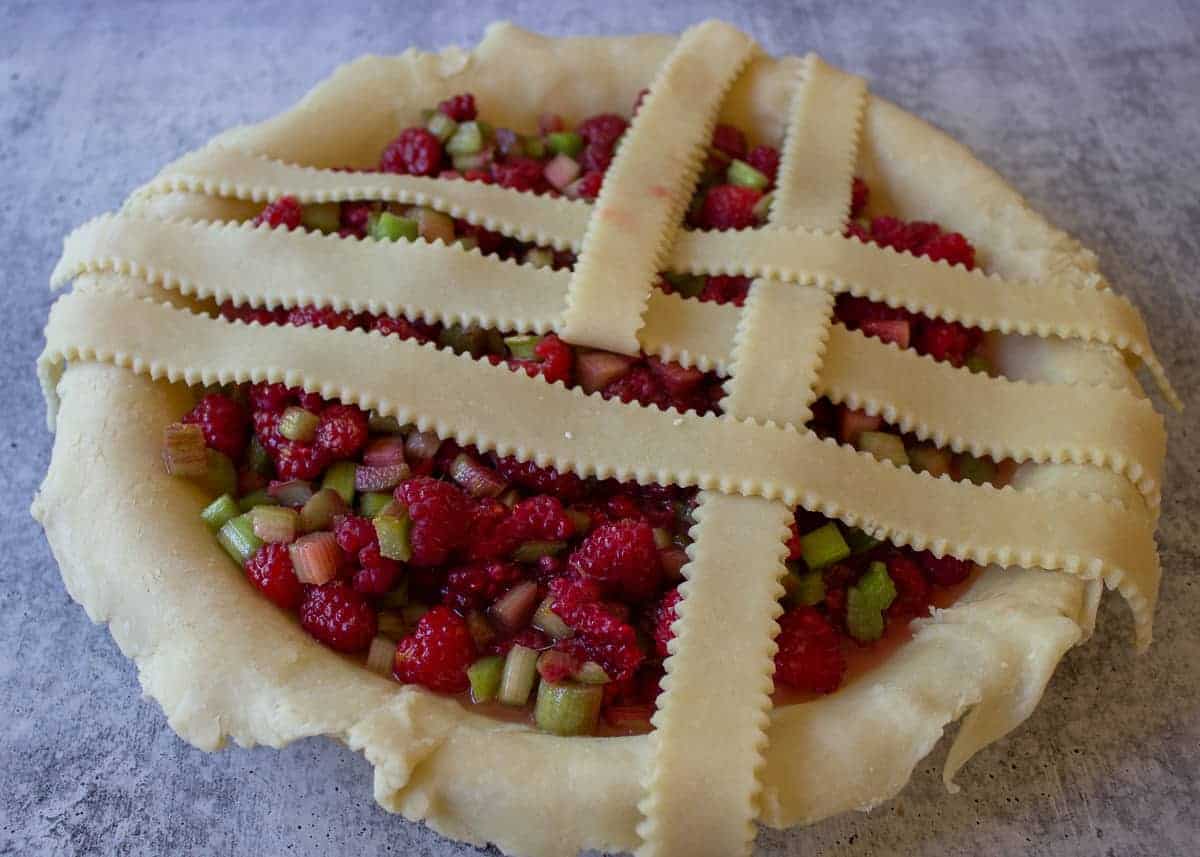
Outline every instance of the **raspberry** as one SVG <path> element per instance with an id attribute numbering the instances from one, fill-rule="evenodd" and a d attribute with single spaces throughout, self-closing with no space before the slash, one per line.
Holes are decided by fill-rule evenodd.
<path id="1" fill-rule="evenodd" d="M 920 249 L 920 255 L 936 261 L 944 260 L 952 264 L 963 264 L 969 271 L 975 267 L 974 248 L 960 233 L 943 233 L 927 241 Z"/>
<path id="2" fill-rule="evenodd" d="M 667 644 L 674 636 L 671 626 L 678 618 L 676 607 L 683 598 L 677 587 L 668 591 L 655 609 L 653 616 L 652 636 L 654 640 L 656 652 L 660 657 L 665 659 L 669 654 Z"/>
<path id="3" fill-rule="evenodd" d="M 870 242 L 870 236 L 868 231 L 857 222 L 852 220 L 847 223 L 844 233 L 846 237 L 853 237 L 864 243 Z"/>
<path id="4" fill-rule="evenodd" d="M 611 148 L 626 130 L 628 123 L 621 117 L 615 114 L 600 114 L 591 117 L 580 123 L 576 130 L 588 144 L 598 143 Z"/>
<path id="5" fill-rule="evenodd" d="M 250 397 L 251 404 L 257 418 L 257 412 L 280 412 L 293 402 L 295 398 L 293 391 L 281 383 L 258 383 L 251 386 Z"/>
<path id="6" fill-rule="evenodd" d="M 812 607 L 800 606 L 785 613 L 780 620 L 780 632 L 776 640 L 778 651 L 775 657 L 775 679 L 796 689 L 817 693 L 831 693 L 840 685 L 846 669 L 846 662 L 841 646 L 840 635 L 822 614 Z"/>
<path id="7" fill-rule="evenodd" d="M 771 185 L 774 185 L 777 178 L 780 156 L 780 152 L 771 146 L 761 145 L 751 149 L 744 159 L 747 163 L 767 176 Z"/>
<path id="8" fill-rule="evenodd" d="M 473 121 L 477 115 L 475 100 L 472 93 L 461 93 L 438 103 L 438 110 L 458 122 Z"/>
<path id="9" fill-rule="evenodd" d="M 248 440 L 248 417 L 242 405 L 229 397 L 214 392 L 204 396 L 198 404 L 181 420 L 185 423 L 195 423 L 201 426 L 207 445 L 235 460 L 241 456 Z"/>
<path id="10" fill-rule="evenodd" d="M 310 305 L 291 309 L 287 316 L 286 323 L 298 326 L 304 326 L 308 325 L 333 329 L 354 329 L 360 327 L 360 320 L 354 312 L 347 310 L 339 312 L 329 307 L 322 308 Z"/>
<path id="11" fill-rule="evenodd" d="M 436 175 L 439 171 L 442 157 L 442 147 L 438 139 L 425 128 L 415 126 L 406 129 L 386 146 L 382 154 L 380 164 L 380 171 L 424 176 Z"/>
<path id="12" fill-rule="evenodd" d="M 241 321 L 248 324 L 257 322 L 262 325 L 286 323 L 288 311 L 284 309 L 271 309 L 264 307 L 252 307 L 248 305 L 236 306 L 231 299 L 220 304 L 219 311 L 221 316 L 230 321 Z"/>
<path id="13" fill-rule="evenodd" d="M 371 545 L 378 546 L 377 534 L 371 520 L 365 517 L 354 515 L 344 515 L 337 519 L 334 526 L 335 538 L 340 548 L 350 557 L 356 557 L 360 551 Z"/>
<path id="14" fill-rule="evenodd" d="M 589 173 L 594 172 L 603 175 L 611 165 L 614 155 L 614 149 L 609 145 L 597 142 L 588 144 L 584 149 L 580 157 L 580 163 L 584 171 Z"/>
<path id="15" fill-rule="evenodd" d="M 396 317 L 385 315 L 381 315 L 369 320 L 369 329 L 377 331 L 385 335 L 397 335 L 403 339 L 414 339 L 422 343 L 433 341 L 437 338 L 437 328 L 424 322 L 413 322 L 403 317 Z"/>
<path id="16" fill-rule="evenodd" d="M 352 581 L 353 589 L 360 593 L 371 595 L 379 595 L 390 591 L 395 585 L 402 571 L 401 563 L 381 555 L 377 543 L 372 543 L 362 548 L 358 553 L 358 560 L 361 567 L 354 575 Z"/>
<path id="17" fill-rule="evenodd" d="M 416 477 L 401 484 L 395 491 L 395 497 L 407 507 L 412 523 L 410 534 L 412 553 L 411 564 L 418 566 L 438 566 L 444 564 L 452 551 L 465 542 L 470 522 L 470 505 L 466 495 L 453 485 L 428 477 Z"/>
<path id="18" fill-rule="evenodd" d="M 695 368 L 686 368 L 675 362 L 665 362 L 656 357 L 651 357 L 647 362 L 649 369 L 662 384 L 668 394 L 677 404 L 693 394 L 698 386 L 705 380 L 705 373 Z"/>
<path id="19" fill-rule="evenodd" d="M 576 187 L 579 197 L 586 199 L 593 199 L 597 198 L 600 192 L 604 177 L 604 172 L 593 170 L 584 173 L 581 179 L 579 179 Z"/>
<path id="20" fill-rule="evenodd" d="M 584 493 L 584 484 L 580 477 L 571 472 L 559 473 L 556 469 L 539 467 L 533 461 L 521 462 L 513 457 L 503 457 L 496 460 L 496 468 L 506 481 L 532 492 L 552 494 L 564 502 L 570 503 L 582 497 Z"/>
<path id="21" fill-rule="evenodd" d="M 975 343 L 971 331 L 957 322 L 947 322 L 935 319 L 924 319 L 918 327 L 915 339 L 913 344 L 918 351 L 940 361 L 947 361 L 956 366 L 961 366 L 965 363 L 967 355 Z"/>
<path id="22" fill-rule="evenodd" d="M 876 217 L 870 223 L 870 232 L 872 240 L 879 245 L 893 248 L 898 251 L 916 253 L 924 245 L 940 233 L 939 227 L 934 223 L 919 221 L 904 222 L 896 217 Z"/>
<path id="23" fill-rule="evenodd" d="M 512 368 L 522 368 L 531 378 L 539 374 L 549 383 L 559 382 L 570 383 L 574 361 L 574 353 L 570 346 L 553 334 L 546 334 L 533 349 L 538 360 L 515 360 L 509 361 Z"/>
<path id="24" fill-rule="evenodd" d="M 947 554 L 940 558 L 935 557 L 932 553 L 926 551 L 918 553 L 916 557 L 926 576 L 934 584 L 940 586 L 952 586 L 965 581 L 975 567 L 973 562 L 969 560 L 961 560 Z"/>
<path id="25" fill-rule="evenodd" d="M 881 303 L 873 302 L 866 298 L 854 297 L 844 293 L 838 296 L 835 306 L 836 317 L 845 324 L 853 328 L 858 328 L 863 322 L 874 321 L 911 320 L 915 317 L 903 308 L 893 308 Z"/>
<path id="26" fill-rule="evenodd" d="M 564 646 L 557 649 L 568 656 L 564 659 L 557 659 L 547 658 L 539 659 L 537 666 L 538 673 L 542 680 L 554 683 L 565 681 L 570 679 L 583 663 Z"/>
<path id="27" fill-rule="evenodd" d="M 320 446 L 281 439 L 273 447 L 268 448 L 280 480 L 289 480 L 293 479 L 312 480 L 318 478 L 330 463 L 326 452 Z"/>
<path id="28" fill-rule="evenodd" d="M 754 226 L 757 222 L 753 210 L 763 194 L 759 191 L 748 187 L 723 184 L 711 187 L 705 195 L 699 215 L 699 225 L 703 228 L 719 230 L 740 229 Z"/>
<path id="29" fill-rule="evenodd" d="M 524 579 L 524 572 L 520 566 L 511 562 L 490 561 L 469 563 L 449 569 L 442 592 L 443 603 L 463 614 L 475 609 L 481 609 L 494 601 L 515 584 Z"/>
<path id="30" fill-rule="evenodd" d="M 869 189 L 867 185 L 861 178 L 855 177 L 852 183 L 852 193 L 850 217 L 852 219 L 856 218 L 864 211 L 869 199 Z"/>
<path id="31" fill-rule="evenodd" d="M 493 163 L 491 170 L 493 179 L 499 186 L 520 191 L 531 191 L 535 192 L 544 190 L 546 183 L 544 179 L 542 163 L 534 159 L 522 157 L 510 158 L 502 163 Z"/>
<path id="32" fill-rule="evenodd" d="M 661 564 L 652 529 L 646 522 L 633 520 L 622 520 L 602 525 L 593 530 L 569 557 L 569 567 L 574 573 L 597 580 L 610 591 L 631 601 L 639 601 L 650 597 L 657 588 L 661 577 Z"/>
<path id="33" fill-rule="evenodd" d="M 522 630 L 513 636 L 501 639 L 492 644 L 488 648 L 488 654 L 494 654 L 505 655 L 513 646 L 518 645 L 537 651 L 542 651 L 552 647 L 553 641 L 542 632 L 535 628 L 529 627 Z"/>
<path id="34" fill-rule="evenodd" d="M 745 159 L 747 150 L 747 142 L 745 136 L 738 128 L 725 124 L 717 124 L 714 129 L 712 139 L 712 147 L 722 152 L 732 158 Z"/>
<path id="35" fill-rule="evenodd" d="M 299 607 L 304 597 L 304 589 L 296 575 L 286 545 L 271 543 L 262 546 L 246 561 L 244 567 L 249 579 L 268 599 L 281 608 L 293 610 Z"/>
<path id="36" fill-rule="evenodd" d="M 467 539 L 467 558 L 471 560 L 485 560 L 506 557 L 515 547 L 511 536 L 501 530 L 501 524 L 506 521 L 510 513 L 508 507 L 494 499 L 484 498 L 479 501 L 472 510 Z"/>
<path id="37" fill-rule="evenodd" d="M 358 234 L 365 234 L 370 216 L 374 211 L 374 206 L 371 202 L 355 201 L 345 201 L 340 204 L 340 222 L 342 227 L 349 229 Z"/>
<path id="38" fill-rule="evenodd" d="M 574 525 L 567 515 L 559 499 L 549 495 L 541 495 L 521 501 L 514 506 L 510 516 L 501 528 L 518 542 L 534 540 L 541 541 L 560 541 L 570 539 L 574 534 Z"/>
<path id="39" fill-rule="evenodd" d="M 500 233 L 489 230 L 482 226 L 474 225 L 461 220 L 455 220 L 455 233 L 462 237 L 475 237 L 480 254 L 487 255 L 499 252 L 506 244 L 505 236 Z M 491 184 L 490 177 L 487 183 Z"/>
<path id="40" fill-rule="evenodd" d="M 611 679 L 622 680 L 632 675 L 645 658 L 637 642 L 637 633 L 615 610 L 616 606 L 599 601 L 600 591 L 593 581 L 565 576 L 550 582 L 550 592 L 554 599 L 553 611 L 576 631 L 576 636 L 569 641 L 564 641 L 556 647 L 576 656 L 581 660 L 592 660 L 601 664 Z"/>
<path id="41" fill-rule="evenodd" d="M 895 553 L 887 557 L 888 574 L 897 588 L 897 597 L 888 610 L 888 615 L 898 617 L 923 616 L 928 613 L 930 602 L 931 588 L 920 567 L 909 557 L 899 553 Z"/>
<path id="42" fill-rule="evenodd" d="M 432 690 L 448 693 L 464 692 L 469 686 L 466 671 L 476 657 L 475 645 L 465 621 L 446 607 L 437 606 L 426 613 L 420 620 L 414 632 L 399 642 L 395 655 L 394 670 L 396 677 L 405 683 L 422 685 Z"/>
<path id="43" fill-rule="evenodd" d="M 751 282 L 749 278 L 741 276 L 714 275 L 707 278 L 706 284 L 698 298 L 703 301 L 712 301 L 719 304 L 732 303 L 736 306 L 742 306 L 747 296 Z"/>
<path id="44" fill-rule="evenodd" d="M 302 208 L 298 200 L 292 196 L 284 196 L 267 205 L 251 222 L 255 225 L 266 224 L 273 228 L 283 226 L 290 230 L 295 229 L 301 226 Z"/>
<path id="45" fill-rule="evenodd" d="M 801 559 L 803 555 L 802 543 L 800 539 L 800 535 L 796 524 L 794 522 L 790 525 L 790 534 L 786 543 L 788 550 L 787 561 L 795 561 Z"/>
<path id="46" fill-rule="evenodd" d="M 661 382 L 649 368 L 639 366 L 606 385 L 601 391 L 602 396 L 607 399 L 616 398 L 625 403 L 636 402 L 648 406 L 654 406 L 664 409 L 669 405 L 669 397 Z"/>
<path id="47" fill-rule="evenodd" d="M 320 415 L 315 441 L 332 459 L 345 459 L 355 456 L 366 442 L 368 435 L 368 424 L 366 415 L 358 407 L 341 404 L 332 404 L 323 410 Z"/>
<path id="48" fill-rule="evenodd" d="M 339 582 L 309 588 L 300 607 L 300 621 L 305 630 L 316 639 L 337 651 L 348 653 L 366 650 L 377 631 L 377 619 L 375 611 L 361 594 Z"/>

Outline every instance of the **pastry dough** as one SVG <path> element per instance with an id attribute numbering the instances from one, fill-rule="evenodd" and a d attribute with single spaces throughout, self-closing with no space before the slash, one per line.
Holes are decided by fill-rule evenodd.
<path id="1" fill-rule="evenodd" d="M 1159 572 L 1153 536 L 1165 441 L 1160 420 L 1141 396 L 1118 352 L 1143 359 L 1169 392 L 1139 315 L 1097 277 L 1093 257 L 1028 210 L 1018 196 L 958 145 L 815 60 L 767 59 L 725 25 L 706 23 L 684 37 L 706 43 L 712 68 L 741 73 L 718 111 L 717 91 L 697 127 L 728 120 L 769 141 L 784 139 L 783 122 L 830 98 L 845 100 L 830 127 L 845 138 L 787 136 L 782 183 L 829 182 L 809 199 L 781 192 L 779 223 L 750 233 L 691 233 L 648 239 L 641 267 L 763 276 L 742 313 L 653 292 L 623 329 L 646 351 L 730 374 L 728 414 L 720 419 L 619 404 L 408 342 L 355 332 L 249 326 L 205 316 L 208 297 L 275 306 L 313 303 L 542 332 L 563 327 L 572 279 L 438 245 L 358 242 L 216 222 L 245 216 L 239 200 L 392 199 L 425 204 L 527 241 L 588 252 L 591 206 L 469 183 L 329 170 L 367 163 L 423 105 L 468 89 L 496 109 L 495 121 L 520 127 L 545 109 L 573 118 L 629 106 L 638 90 L 670 72 L 676 38 L 548 39 L 497 24 L 476 50 L 366 58 L 342 69 L 282 117 L 225 133 L 139 190 L 120 215 L 93 221 L 71 237 L 54 278 L 77 283 L 53 308 L 41 370 L 57 438 L 50 470 L 34 504 L 72 595 L 110 629 L 181 737 L 209 750 L 233 739 L 276 746 L 317 733 L 338 737 L 372 761 L 379 803 L 455 838 L 540 857 L 591 848 L 660 854 L 739 853 L 752 835 L 751 818 L 782 827 L 877 804 L 897 793 L 948 723 L 966 714 L 947 763 L 947 781 L 971 754 L 1029 716 L 1060 657 L 1092 628 L 1099 579 L 1123 592 L 1134 611 L 1139 645 L 1148 643 Z M 383 680 L 318 644 L 252 590 L 200 525 L 198 490 L 163 474 L 155 454 L 162 427 L 188 408 L 187 383 L 274 379 L 378 409 L 469 443 L 587 474 L 702 486 L 706 491 L 656 736 L 563 739 L 476 715 L 449 698 Z M 955 605 L 916 624 L 914 635 L 889 661 L 824 699 L 764 712 L 785 508 L 777 500 L 818 510 L 897 541 L 991 563 Z M 1003 490 L 932 479 L 821 440 L 797 426 L 817 393 L 867 409 L 947 445 L 1024 461 Z M 976 377 L 827 324 L 831 292 L 850 292 L 1005 334 L 998 369 L 1013 379 Z M 854 163 L 900 214 L 936 218 L 971 235 L 990 276 L 863 245 L 837 234 Z M 711 719 L 666 730 L 675 711 L 711 704 L 689 658 L 714 657 L 704 620 L 738 625 L 722 612 L 726 594 L 746 606 L 745 639 L 731 644 L 746 666 L 721 673 L 744 696 L 712 701 Z M 785 305 L 816 337 L 780 354 L 796 375 L 780 411 L 759 388 L 775 343 L 753 333 Z M 717 551 L 703 531 L 742 516 L 757 558 L 734 584 L 731 553 Z M 678 787 L 694 769 L 727 773 L 703 798 L 720 817 L 685 830 L 695 791 Z M 829 157 L 832 173 L 799 170 L 793 152 Z M 749 714 L 724 745 L 721 718 Z M 921 171 L 925 151 L 937 151 L 938 176 Z M 648 111 L 634 130 L 644 135 L 662 113 Z M 529 824 L 531 806 L 555 824 Z M 936 384 L 959 408 L 928 394 Z"/>

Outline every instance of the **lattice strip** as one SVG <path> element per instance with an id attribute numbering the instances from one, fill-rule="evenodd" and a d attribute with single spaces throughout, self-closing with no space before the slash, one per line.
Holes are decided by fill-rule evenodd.
<path id="1" fill-rule="evenodd" d="M 903 271 L 887 271 L 892 262 L 876 259 L 865 265 L 857 240 L 803 230 L 757 230 L 734 233 L 685 232 L 672 250 L 668 268 L 678 271 L 771 274 L 781 279 L 814 282 L 831 291 L 867 296 L 947 320 L 981 319 L 975 323 L 990 329 L 1039 336 L 1055 335 L 1113 344 L 1145 361 L 1168 401 L 1176 408 L 1182 407 L 1151 347 L 1143 324 L 1128 301 L 1112 292 L 1094 290 L 1065 275 L 1037 285 L 985 275 L 878 248 L 866 249 L 902 260 Z M 579 249 L 592 207 L 587 203 L 515 193 L 472 183 L 380 174 L 334 172 L 284 164 L 259 156 L 211 146 L 178 162 L 140 191 L 144 193 L 189 190 L 248 199 L 273 199 L 286 193 L 308 202 L 335 199 L 385 199 L 424 204 L 502 233 L 562 249 Z M 235 179 L 224 180 L 220 172 L 228 162 L 236 167 Z M 932 276 L 938 282 L 935 290 L 925 281 Z M 740 244 L 744 237 L 757 242 L 748 247 Z M 794 254 L 788 250 L 789 242 L 799 242 Z M 1054 317 L 1046 323 L 1043 304 Z M 862 279 L 865 270 L 876 279 Z"/>
<path id="2" fill-rule="evenodd" d="M 677 232 L 710 141 L 719 106 L 739 73 L 754 53 L 754 43 L 744 34 L 720 22 L 708 21 L 686 31 L 664 65 L 632 123 L 607 174 L 586 233 L 569 288 L 561 332 L 567 342 L 634 355 L 640 350 L 637 336 L 648 297 Z"/>
<path id="3" fill-rule="evenodd" d="M 585 475 L 682 485 L 783 500 L 869 530 L 879 537 L 979 562 L 1065 570 L 1121 588 L 1133 607 L 1141 641 L 1148 640 L 1150 607 L 1156 596 L 1159 573 L 1150 516 L 1098 497 L 998 489 L 916 474 L 806 433 L 729 418 L 621 404 L 413 342 L 360 332 L 230 323 L 155 303 L 99 293 L 75 292 L 53 306 L 39 372 L 52 410 L 55 380 L 65 361 L 79 359 L 114 363 L 157 378 L 203 383 L 255 380 L 281 381 L 389 414 L 456 440 Z"/>
<path id="4" fill-rule="evenodd" d="M 272 306 L 313 304 L 542 333 L 557 324 L 569 277 L 568 273 L 519 265 L 436 243 L 386 244 L 233 224 L 169 223 L 121 215 L 99 217 L 71 233 L 51 281 L 59 285 L 86 271 L 123 271 L 196 297 Z M 1001 459 L 1088 463 L 1108 467 L 1134 481 L 1152 506 L 1157 504 L 1165 444 L 1163 420 L 1149 402 L 1123 391 L 1097 387 L 1022 383 L 971 375 L 836 326 L 831 327 L 824 368 L 817 382 L 818 392 L 874 411 L 925 439 Z M 644 352 L 727 374 L 740 315 L 738 308 L 684 299 L 654 290 L 639 337 Z M 1008 404 L 1004 411 L 991 407 L 998 400 Z M 889 371 L 898 361 L 903 371 Z"/>
<path id="5" fill-rule="evenodd" d="M 775 620 L 781 611 L 784 544 L 792 514 L 778 502 L 704 492 L 696 510 L 692 544 L 675 629 L 651 739 L 653 763 L 641 809 L 645 818 L 637 829 L 644 842 L 638 857 L 657 855 L 734 855 L 747 853 L 755 835 L 759 765 L 766 743 L 767 708 L 773 682 L 761 666 L 773 664 Z"/>
<path id="6" fill-rule="evenodd" d="M 785 140 L 769 225 L 777 228 L 839 231 L 849 214 L 852 179 L 858 140 L 867 94 L 865 80 L 830 67 L 813 53 L 805 59 L 805 83 L 798 88 L 792 108 L 792 120 Z"/>

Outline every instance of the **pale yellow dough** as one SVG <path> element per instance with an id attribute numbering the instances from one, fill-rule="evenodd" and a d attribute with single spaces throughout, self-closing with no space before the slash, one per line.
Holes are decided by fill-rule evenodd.
<path id="1" fill-rule="evenodd" d="M 707 52 L 701 69 L 673 37 L 551 40 L 498 24 L 475 50 L 366 58 L 341 69 L 293 110 L 259 125 L 235 129 L 165 169 L 115 216 L 98 219 L 70 236 L 54 278 L 77 286 L 53 308 L 41 372 L 57 434 L 51 468 L 34 504 L 71 593 L 137 663 L 142 684 L 184 739 L 211 750 L 227 739 L 275 746 L 318 733 L 338 737 L 373 762 L 378 802 L 451 837 L 533 857 L 560 857 L 588 847 L 660 856 L 746 853 L 758 821 L 782 827 L 877 804 L 896 794 L 951 721 L 966 715 L 947 761 L 946 782 L 971 755 L 1027 718 L 1063 653 L 1091 631 L 1101 582 L 1121 590 L 1133 609 L 1140 645 L 1148 644 L 1159 573 L 1153 538 L 1165 444 L 1162 424 L 1123 361 L 1141 357 L 1169 392 L 1140 316 L 1098 277 L 1093 256 L 1030 212 L 1017 195 L 959 146 L 814 58 L 771 60 L 730 27 L 707 22 L 683 38 Z M 705 488 L 654 735 L 629 738 L 564 740 L 476 715 L 452 700 L 386 680 L 320 646 L 252 589 L 196 519 L 204 500 L 190 484 L 163 475 L 156 453 L 163 426 L 187 410 L 189 382 L 276 379 L 392 413 L 462 441 L 588 474 L 695 485 Z M 788 505 L 799 503 L 916 547 L 992 562 L 956 605 L 917 623 L 913 639 L 883 665 L 820 701 L 768 710 Z M 667 176 L 659 209 L 635 217 L 646 235 L 629 256 L 620 313 L 603 316 L 604 277 L 627 236 L 585 204 L 480 185 L 328 169 L 372 164 L 385 143 L 432 102 L 472 90 L 495 124 L 522 128 L 547 109 L 574 121 L 601 111 L 625 113 L 642 87 L 672 91 L 706 68 L 714 75 L 686 115 L 648 100 L 595 211 L 633 211 L 646 175 Z M 210 297 L 282 307 L 310 303 L 561 334 L 572 341 L 646 352 L 728 374 L 725 418 L 620 405 L 413 343 L 359 333 L 230 324 L 202 314 Z M 528 241 L 584 251 L 576 279 L 438 245 L 359 242 L 227 223 L 288 192 L 306 201 L 383 198 L 427 205 Z M 784 148 L 779 190 L 768 229 L 739 233 L 677 233 L 699 142 L 719 118 Z M 1006 490 L 934 480 L 815 438 L 802 427 L 818 394 L 864 408 L 942 444 L 1023 462 Z M 833 293 L 861 294 L 996 331 L 997 379 L 955 370 L 830 324 Z M 934 219 L 972 239 L 988 277 L 841 239 L 851 174 L 865 175 L 878 202 L 903 217 Z M 743 312 L 653 292 L 648 278 L 663 264 L 676 269 L 760 276 Z M 647 170 L 644 140 L 673 129 L 685 145 L 664 171 Z M 936 154 L 937 179 L 926 174 L 921 154 Z M 827 117 L 828 127 L 814 135 L 810 116 Z"/>

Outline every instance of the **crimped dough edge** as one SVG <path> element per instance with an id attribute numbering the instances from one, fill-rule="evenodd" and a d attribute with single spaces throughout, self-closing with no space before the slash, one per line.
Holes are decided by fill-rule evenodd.
<path id="1" fill-rule="evenodd" d="M 51 467 L 35 505 L 70 591 L 95 621 L 107 622 L 123 651 L 137 662 L 145 691 L 160 702 L 174 730 L 196 746 L 215 750 L 228 735 L 240 743 L 278 746 L 307 735 L 330 734 L 363 751 L 376 767 L 376 797 L 383 805 L 455 838 L 531 855 L 569 854 L 581 848 L 632 849 L 648 739 L 559 739 L 475 716 L 451 701 L 385 681 L 321 647 L 253 591 L 195 519 L 202 500 L 192 488 L 162 475 L 154 455 L 162 426 L 187 408 L 187 391 L 104 365 L 74 365 L 58 384 L 63 403 Z M 897 792 L 947 724 L 971 708 L 951 755 L 952 766 L 1017 725 L 1032 709 L 1058 660 L 1095 620 L 1087 583 L 1063 575 L 988 568 L 959 603 L 920 624 L 913 641 L 887 663 L 825 700 L 772 712 L 761 820 L 780 827 L 878 803 Z M 423 104 L 465 88 L 505 98 L 491 112 L 502 125 L 553 108 L 574 119 L 603 109 L 626 109 L 674 42 L 666 37 L 548 40 L 497 24 L 472 56 L 459 50 L 359 60 L 333 77 L 400 75 L 414 85 L 391 117 L 340 109 L 363 124 L 355 138 L 342 137 L 346 128 L 309 121 L 339 88 L 326 83 L 278 119 L 223 134 L 220 140 L 297 162 L 325 165 L 371 161 L 384 141 Z M 955 142 L 874 96 L 866 111 L 860 169 L 900 215 L 936 218 L 970 235 L 985 265 L 1001 274 L 1030 276 L 1069 269 L 1095 277 L 1095 258 L 1029 211 L 1017 195 Z M 735 87 L 722 115 L 761 137 L 776 140 L 795 60 L 759 60 Z M 1032 378 L 1073 378 L 1129 387 L 1135 383 L 1111 348 L 1020 346 L 1011 342 L 1021 370 Z M 1085 466 L 1043 465 L 1028 471 L 1050 486 L 1085 478 L 1119 495 L 1118 477 Z M 546 79 L 530 81 L 504 57 L 513 51 L 536 55 Z M 915 152 L 938 152 L 940 183 L 922 183 Z M 532 804 L 560 823 L 545 831 L 522 821 Z M 331 128 L 328 133 L 307 134 L 316 123 Z M 87 454 L 101 445 L 104 458 Z"/>

